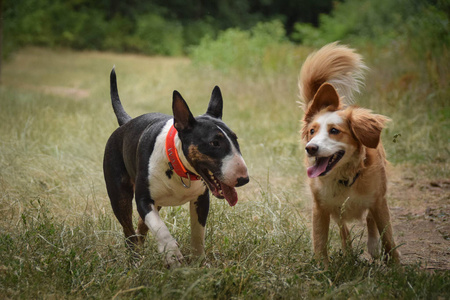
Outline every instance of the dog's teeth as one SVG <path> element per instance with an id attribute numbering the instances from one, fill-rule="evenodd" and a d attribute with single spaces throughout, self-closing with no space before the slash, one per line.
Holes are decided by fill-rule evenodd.
<path id="1" fill-rule="evenodd" d="M 337 154 L 333 155 L 329 161 L 328 165 L 330 165 L 337 159 L 337 155 L 335 155 Z"/>
<path id="2" fill-rule="evenodd" d="M 211 176 L 213 176 L 213 173 L 209 170 L 208 169 L 208 174 Z"/>

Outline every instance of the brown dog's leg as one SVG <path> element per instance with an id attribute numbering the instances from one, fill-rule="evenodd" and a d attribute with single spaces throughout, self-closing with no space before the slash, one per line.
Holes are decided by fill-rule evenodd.
<path id="1" fill-rule="evenodd" d="M 400 257 L 399 250 L 395 249 L 395 245 L 392 228 L 390 221 L 390 216 L 389 209 L 387 205 L 386 197 L 382 197 L 377 203 L 370 211 L 371 214 L 375 222 L 382 241 L 382 246 L 386 255 L 391 257 L 394 262 L 399 262 Z"/>
<path id="2" fill-rule="evenodd" d="M 377 227 L 377 226 L 371 212 L 369 210 L 369 212 L 366 219 L 367 223 L 368 233 L 368 240 L 367 244 L 369 253 L 373 258 L 377 258 L 380 254 L 379 249 L 379 233 Z"/>
<path id="3" fill-rule="evenodd" d="M 338 222 L 338 223 L 340 230 L 340 235 L 341 239 L 342 247 L 343 252 L 346 253 L 351 249 L 351 244 L 350 233 L 347 226 L 345 222 L 341 221 Z"/>
<path id="4" fill-rule="evenodd" d="M 315 258 L 324 263 L 325 268 L 328 268 L 328 258 L 327 249 L 328 235 L 330 220 L 330 214 L 326 211 L 322 209 L 315 202 L 314 204 L 312 217 L 313 229 L 313 243 Z"/>

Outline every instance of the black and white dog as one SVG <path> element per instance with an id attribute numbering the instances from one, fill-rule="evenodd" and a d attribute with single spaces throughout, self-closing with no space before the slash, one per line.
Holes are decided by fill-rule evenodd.
<path id="1" fill-rule="evenodd" d="M 159 113 L 148 113 L 132 119 L 124 110 L 118 95 L 115 71 L 113 67 L 110 77 L 110 89 L 112 105 L 120 127 L 113 132 L 106 145 L 104 159 L 104 174 L 107 190 L 113 210 L 123 228 L 127 243 L 131 246 L 142 244 L 149 229 L 156 238 L 159 252 L 164 253 L 167 266 L 179 265 L 183 258 L 177 244 L 159 215 L 159 209 L 164 206 L 176 206 L 190 202 L 191 231 L 191 244 L 194 254 L 199 256 L 204 254 L 204 244 L 205 226 L 209 208 L 209 189 L 216 198 L 226 199 L 231 206 L 235 205 L 238 199 L 235 187 L 241 186 L 249 182 L 247 167 L 241 155 L 236 135 L 221 120 L 222 116 L 223 102 L 220 90 L 217 86 L 213 90 L 206 114 L 194 118 L 185 101 L 177 91 L 173 91 L 172 116 Z M 132 221 L 132 205 L 133 193 L 135 198 L 138 212 L 140 216 L 136 233 Z"/>

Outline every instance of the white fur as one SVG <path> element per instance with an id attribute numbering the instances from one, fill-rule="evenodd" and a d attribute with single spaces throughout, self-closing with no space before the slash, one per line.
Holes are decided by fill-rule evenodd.
<path id="1" fill-rule="evenodd" d="M 307 144 L 307 146 L 313 144 L 319 146 L 319 150 L 316 156 L 323 157 L 327 157 L 332 155 L 341 150 L 345 150 L 347 144 L 340 142 L 330 138 L 329 133 L 329 125 L 332 124 L 338 125 L 344 122 L 342 118 L 338 114 L 334 112 L 328 112 L 320 116 L 314 122 L 319 124 L 319 130 L 314 136 Z"/>
<path id="2" fill-rule="evenodd" d="M 151 205 L 151 210 L 145 217 L 144 221 L 147 226 L 155 237 L 157 241 L 158 247 L 158 252 L 166 254 L 166 261 L 169 265 L 173 265 L 178 263 L 184 258 L 179 250 L 177 243 L 170 233 L 167 227 L 163 221 L 160 217 L 158 212 L 154 206 L 155 205 Z"/>
<path id="3" fill-rule="evenodd" d="M 351 220 L 362 220 L 367 210 L 374 204 L 376 191 L 365 194 L 358 193 L 355 189 L 350 189 L 339 183 L 338 182 L 340 174 L 332 171 L 325 176 L 320 178 L 322 180 L 317 180 L 311 181 L 312 185 L 318 188 L 321 201 L 320 200 L 321 205 L 331 212 L 331 216 L 336 220 L 350 221 Z"/>
<path id="4" fill-rule="evenodd" d="M 222 132 L 229 142 L 232 148 L 231 153 L 224 158 L 222 162 L 221 172 L 223 175 L 222 181 L 226 184 L 231 186 L 235 186 L 238 178 L 244 178 L 248 177 L 248 173 L 246 164 L 242 156 L 236 148 L 226 133 L 219 127 L 218 127 Z"/>
<path id="5" fill-rule="evenodd" d="M 191 188 L 186 188 L 182 185 L 180 177 L 174 172 L 171 180 L 167 177 L 166 172 L 168 169 L 168 160 L 165 149 L 165 141 L 168 132 L 173 123 L 173 119 L 166 122 L 166 124 L 157 138 L 154 147 L 154 149 L 149 161 L 149 182 L 151 194 L 151 198 L 155 201 L 155 206 L 178 206 L 191 201 L 195 200 L 202 194 L 206 187 L 201 180 L 191 181 Z M 187 161 L 183 154 L 181 147 L 181 141 L 176 133 L 175 140 L 175 144 L 181 161 L 188 170 L 193 171 L 193 169 Z M 183 177 L 183 181 L 187 184 L 189 179 Z"/>

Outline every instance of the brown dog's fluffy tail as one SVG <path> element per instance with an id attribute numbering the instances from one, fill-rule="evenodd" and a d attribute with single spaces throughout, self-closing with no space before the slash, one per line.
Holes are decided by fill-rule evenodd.
<path id="1" fill-rule="evenodd" d="M 301 69 L 300 76 L 298 84 L 300 92 L 301 102 L 304 110 L 306 110 L 310 102 L 321 85 L 326 82 L 332 84 L 337 91 L 343 102 L 348 105 L 352 103 L 352 96 L 354 92 L 359 92 L 359 88 L 362 83 L 363 73 L 367 68 L 363 62 L 361 56 L 352 49 L 344 45 L 340 45 L 337 42 L 326 45 L 316 52 L 308 56 Z"/>

